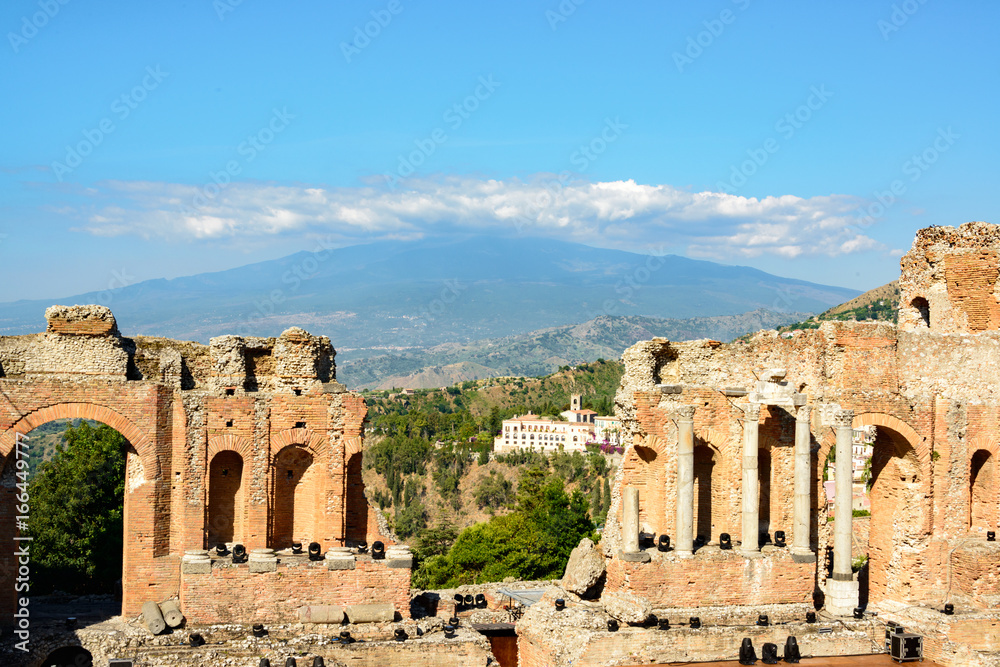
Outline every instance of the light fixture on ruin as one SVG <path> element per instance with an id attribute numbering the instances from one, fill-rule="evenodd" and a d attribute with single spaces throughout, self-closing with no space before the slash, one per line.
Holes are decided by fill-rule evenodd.
<path id="1" fill-rule="evenodd" d="M 296 555 L 303 554 L 302 543 L 300 542 L 293 542 L 291 548 L 291 553 Z"/>
<path id="2" fill-rule="evenodd" d="M 248 559 L 248 555 L 245 547 L 241 544 L 235 544 L 232 550 L 232 562 L 235 564 L 246 563 Z"/>
<path id="3" fill-rule="evenodd" d="M 759 626 L 769 626 L 769 618 L 767 614 L 759 614 L 756 624 Z"/>
<path id="4" fill-rule="evenodd" d="M 813 611 L 807 611 L 806 614 L 806 622 L 809 623 L 815 623 L 816 621 L 816 613 Z"/>
<path id="5" fill-rule="evenodd" d="M 481 594 L 476 594 L 475 599 L 476 607 L 483 608 L 487 607 L 487 602 L 486 598 L 484 594 L 480 593 Z"/>
<path id="6" fill-rule="evenodd" d="M 372 545 L 371 552 L 373 559 L 384 559 L 385 555 L 385 547 L 383 542 L 379 541 L 375 541 Z"/>
<path id="7" fill-rule="evenodd" d="M 408 637 L 408 635 L 404 628 L 399 627 L 394 630 L 394 640 L 398 642 L 404 642 Z"/>
<path id="8" fill-rule="evenodd" d="M 456 631 L 454 626 L 449 624 L 444 626 L 444 633 L 446 638 L 454 638 L 456 635 Z"/>
<path id="9" fill-rule="evenodd" d="M 615 619 L 609 619 L 607 623 L 607 627 L 609 632 L 617 632 L 619 628 L 619 622 Z"/>
<path id="10" fill-rule="evenodd" d="M 322 547 L 318 542 L 311 542 L 308 547 L 308 556 L 310 561 L 319 561 L 323 560 Z"/>
<path id="11" fill-rule="evenodd" d="M 258 667 L 271 667 L 271 664 L 269 659 L 265 657 L 260 658 L 260 659 Z"/>
<path id="12" fill-rule="evenodd" d="M 699 617 L 689 617 L 689 628 L 696 629 L 701 628 L 701 622 Z"/>
<path id="13" fill-rule="evenodd" d="M 864 611 L 863 607 L 854 607 L 853 614 L 853 618 L 858 619 L 863 619 L 864 615 Z"/>
<path id="14" fill-rule="evenodd" d="M 658 626 L 660 630 L 670 630 L 670 623 L 668 617 L 659 617 L 658 620 Z"/>
<path id="15" fill-rule="evenodd" d="M 268 633 L 263 624 L 257 624 L 252 625 L 252 633 L 254 637 L 259 638 L 263 637 L 268 634 Z"/>
<path id="16" fill-rule="evenodd" d="M 67 617 L 65 620 L 65 626 L 69 629 L 74 629 L 77 625 L 77 617 Z"/>
<path id="17" fill-rule="evenodd" d="M 774 546 L 777 547 L 782 548 L 786 546 L 786 536 L 785 531 L 779 531 L 774 532 Z"/>
<path id="18" fill-rule="evenodd" d="M 799 663 L 801 656 L 797 641 L 795 636 L 789 636 L 786 640 L 784 651 L 783 660 L 787 663 Z"/>
<path id="19" fill-rule="evenodd" d="M 351 644 L 355 642 L 355 639 L 352 637 L 350 632 L 346 630 L 339 632 L 338 642 L 342 644 Z"/>
<path id="20" fill-rule="evenodd" d="M 565 609 L 565 600 L 561 598 L 557 598 L 554 602 L 554 606 L 556 611 L 561 611 Z"/>
<path id="21" fill-rule="evenodd" d="M 768 642 L 763 644 L 761 652 L 761 661 L 765 664 L 778 664 L 779 660 L 777 652 L 777 645 L 770 642 Z"/>
<path id="22" fill-rule="evenodd" d="M 986 536 L 987 541 L 992 542 L 996 540 L 996 535 L 995 531 L 987 531 Z"/>
<path id="23" fill-rule="evenodd" d="M 223 543 L 218 543 L 215 548 L 217 556 L 223 557 L 229 555 L 229 551 L 227 546 Z"/>
<path id="24" fill-rule="evenodd" d="M 455 605 L 456 611 L 461 611 L 464 607 L 464 596 L 461 594 L 454 594 Z"/>
<path id="25" fill-rule="evenodd" d="M 204 638 L 201 634 L 197 633 L 191 633 L 188 638 L 189 645 L 192 647 L 199 647 L 205 644 Z"/>
<path id="26" fill-rule="evenodd" d="M 313 659 L 312 667 L 325 667 L 325 662 L 323 656 L 315 656 Z"/>
<path id="27" fill-rule="evenodd" d="M 297 667 L 297 662 L 295 658 L 293 657 L 287 657 L 285 663 L 285 667 Z"/>
<path id="28" fill-rule="evenodd" d="M 365 541 L 358 542 L 356 547 L 359 554 L 367 553 L 368 545 L 366 541 Z"/>
<path id="29" fill-rule="evenodd" d="M 669 551 L 670 547 L 670 537 L 665 534 L 659 536 L 658 545 L 658 550 L 662 552 Z"/>
<path id="30" fill-rule="evenodd" d="M 947 615 L 953 615 L 954 613 L 954 604 L 950 603 L 946 603 L 944 606 L 943 613 Z"/>
<path id="31" fill-rule="evenodd" d="M 706 540 L 704 535 L 697 535 L 694 541 L 694 549 L 698 549 L 702 547 L 706 544 Z"/>
<path id="32" fill-rule="evenodd" d="M 720 533 L 719 543 L 720 549 L 725 550 L 732 550 L 732 544 L 731 535 L 728 533 Z"/>
<path id="33" fill-rule="evenodd" d="M 753 665 L 756 663 L 757 659 L 756 653 L 750 638 L 743 638 L 739 652 L 739 663 L 742 665 Z"/>
<path id="34" fill-rule="evenodd" d="M 459 627 L 460 623 L 460 621 L 458 617 L 457 616 L 453 616 L 448 620 L 448 624 L 452 625 L 455 628 Z"/>
<path id="35" fill-rule="evenodd" d="M 475 600 L 474 596 L 471 594 L 466 594 L 464 597 L 464 603 L 466 607 L 473 607 Z"/>

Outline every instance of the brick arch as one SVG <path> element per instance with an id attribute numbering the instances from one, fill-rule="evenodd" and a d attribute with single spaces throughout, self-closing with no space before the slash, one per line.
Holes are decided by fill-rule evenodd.
<path id="1" fill-rule="evenodd" d="M 362 452 L 362 440 L 360 436 L 355 436 L 346 439 L 344 445 L 344 456 L 345 460 L 349 460 L 352 455 Z"/>
<path id="2" fill-rule="evenodd" d="M 664 454 L 665 448 L 664 440 L 659 436 L 651 434 L 642 439 L 641 442 L 633 442 L 633 448 L 639 447 L 643 447 L 651 450 L 655 453 L 657 458 Z"/>
<path id="3" fill-rule="evenodd" d="M 17 433 L 25 434 L 46 423 L 59 419 L 71 419 L 80 418 L 98 421 L 105 424 L 119 432 L 131 445 L 142 461 L 146 481 L 159 479 L 161 471 L 159 459 L 149 438 L 129 419 L 112 409 L 99 404 L 73 402 L 53 405 L 40 408 L 25 415 L 0 436 L 0 455 L 6 457 L 13 448 Z"/>
<path id="4" fill-rule="evenodd" d="M 209 440 L 207 450 L 207 459 L 210 463 L 215 455 L 223 451 L 233 451 L 237 453 L 242 457 L 244 461 L 250 461 L 252 454 L 252 446 L 249 440 L 240 436 L 228 435 L 222 435 L 218 436 L 212 436 Z"/>
<path id="5" fill-rule="evenodd" d="M 1000 457 L 1000 439 L 989 437 L 977 437 L 972 439 L 968 443 L 968 451 L 972 453 L 979 450 L 984 450 L 989 452 L 991 456 Z"/>
<path id="6" fill-rule="evenodd" d="M 272 433 L 270 442 L 271 446 L 270 450 L 272 459 L 282 450 L 291 445 L 302 446 L 317 458 L 326 454 L 328 442 L 326 437 L 309 429 L 301 428 L 291 428 Z"/>
<path id="7" fill-rule="evenodd" d="M 871 425 L 884 427 L 898 433 L 914 451 L 921 468 L 930 463 L 930 451 L 926 444 L 926 440 L 919 435 L 912 427 L 897 417 L 883 413 L 862 413 L 855 416 L 852 422 L 852 428 Z M 825 433 L 820 441 L 820 449 L 817 455 L 821 464 L 825 461 L 836 441 L 835 429 L 831 427 L 825 429 Z"/>
<path id="8" fill-rule="evenodd" d="M 1000 485 L 996 478 L 1000 470 L 999 458 L 1000 442 L 996 437 L 975 437 L 968 442 L 969 461 L 967 469 L 969 476 L 966 482 L 969 492 L 968 508 L 969 512 L 969 532 L 976 532 L 976 529 L 996 529 L 998 522 L 998 507 L 1000 507 Z M 977 495 L 972 483 L 972 466 L 975 454 L 979 451 L 986 451 L 989 455 L 992 466 L 992 473 L 994 477 L 991 491 L 977 501 Z M 977 508 L 983 513 L 977 517 L 981 520 L 976 522 Z M 978 523 L 977 528 L 972 527 Z"/>

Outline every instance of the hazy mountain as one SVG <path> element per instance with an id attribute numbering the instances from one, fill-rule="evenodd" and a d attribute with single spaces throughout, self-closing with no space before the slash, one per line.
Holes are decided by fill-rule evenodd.
<path id="1" fill-rule="evenodd" d="M 44 308 L 52 304 L 103 303 L 113 309 L 123 334 L 152 334 L 206 342 L 210 337 L 230 333 L 274 336 L 293 324 L 330 337 L 343 360 L 384 352 L 522 334 L 544 328 L 585 322 L 601 315 L 683 318 L 733 315 L 761 308 L 777 311 L 817 312 L 856 296 L 859 291 L 778 277 L 755 269 L 670 256 L 657 258 L 551 240 L 524 238 L 467 237 L 406 242 L 382 242 L 319 253 L 304 252 L 235 269 L 180 278 L 149 280 L 109 292 L 0 304 L 0 334 L 7 335 L 42 331 Z"/>
<path id="2" fill-rule="evenodd" d="M 763 329 L 772 329 L 802 319 L 802 313 L 775 313 L 762 309 L 739 315 L 683 319 L 666 319 L 602 316 L 581 324 L 550 328 L 521 335 L 464 344 L 442 344 L 429 349 L 346 361 L 338 365 L 338 379 L 352 388 L 421 388 L 440 387 L 463 381 L 502 376 L 539 376 L 551 373 L 562 367 L 601 359 L 618 359 L 623 351 L 636 342 L 660 336 L 675 340 L 706 338 L 729 341 L 744 334 Z"/>

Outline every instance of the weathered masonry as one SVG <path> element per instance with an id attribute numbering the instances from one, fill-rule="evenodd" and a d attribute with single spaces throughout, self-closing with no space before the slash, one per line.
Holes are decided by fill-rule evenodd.
<path id="1" fill-rule="evenodd" d="M 0 544 L 14 544 L 14 438 L 56 418 L 95 419 L 117 429 L 128 441 L 126 477 L 123 588 L 123 614 L 135 615 L 144 602 L 179 598 L 191 622 L 291 622 L 300 605 L 392 602 L 400 613 L 407 611 L 411 560 L 404 558 L 376 560 L 351 553 L 348 547 L 360 542 L 393 541 L 366 499 L 360 471 L 365 401 L 335 381 L 334 351 L 329 340 L 292 327 L 276 338 L 222 336 L 205 345 L 152 337 L 123 338 L 109 309 L 98 306 L 55 306 L 46 310 L 47 330 L 39 334 L 0 338 L 0 455 L 5 463 L 0 481 Z M 11 620 L 16 567 L 11 549 L 0 549 L 0 619 Z M 319 543 L 327 559 L 276 558 L 275 552 L 288 549 L 294 542 Z M 207 553 L 219 544 L 242 544 L 249 553 L 249 563 L 237 564 Z"/>
<path id="2" fill-rule="evenodd" d="M 1000 664 L 1000 542 L 990 539 L 1000 526 L 1000 227 L 975 221 L 961 226 L 923 228 L 901 263 L 899 323 L 825 322 L 817 329 L 789 332 L 764 331 L 730 344 L 707 340 L 683 342 L 655 339 L 635 345 L 624 353 L 625 372 L 616 399 L 616 411 L 630 440 L 617 476 L 608 525 L 601 539 L 607 574 L 602 595 L 636 595 L 648 601 L 658 618 L 736 614 L 754 618 L 753 608 L 797 618 L 815 605 L 837 616 L 850 616 L 859 605 L 925 636 L 925 655 L 945 665 Z M 740 639 L 719 630 L 729 654 L 705 638 L 697 653 L 680 654 L 670 640 L 595 632 L 579 641 L 577 665 L 599 665 L 611 655 L 633 654 L 640 638 L 663 660 L 733 658 Z M 871 469 L 871 519 L 867 553 L 852 547 L 851 433 L 862 426 L 875 429 Z M 549 646 L 568 631 L 555 614 L 533 609 L 531 622 L 520 630 L 522 665 L 559 664 Z M 835 521 L 826 521 L 823 463 L 836 450 Z M 798 630 L 812 641 L 816 627 L 803 624 Z M 670 550 L 656 548 L 662 535 L 670 538 Z M 869 556 L 860 572 L 852 559 Z M 954 606 L 955 614 L 941 613 L 946 603 Z"/>

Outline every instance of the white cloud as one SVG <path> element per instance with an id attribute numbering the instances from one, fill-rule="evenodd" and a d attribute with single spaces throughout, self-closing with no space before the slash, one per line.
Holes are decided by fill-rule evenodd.
<path id="1" fill-rule="evenodd" d="M 591 245 L 650 253 L 656 248 L 685 248 L 689 256 L 719 259 L 768 255 L 790 258 L 819 254 L 833 256 L 883 247 L 856 228 L 853 213 L 860 202 L 846 194 L 804 198 L 788 195 L 750 198 L 715 192 L 690 192 L 667 185 L 643 185 L 631 181 L 599 182 L 573 181 L 562 183 L 554 176 L 540 175 L 531 180 L 491 180 L 457 177 L 407 181 L 396 191 L 369 185 L 355 188 L 327 188 L 242 182 L 222 187 L 149 182 L 106 181 L 88 192 L 93 204 L 86 214 L 85 228 L 93 234 L 113 236 L 127 234 L 175 239 L 209 239 L 260 237 L 321 232 L 352 241 L 411 237 L 455 231 L 482 233 L 512 233 L 559 238 Z"/>

